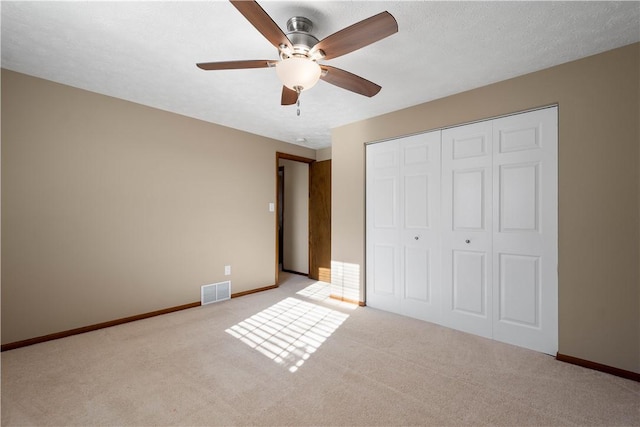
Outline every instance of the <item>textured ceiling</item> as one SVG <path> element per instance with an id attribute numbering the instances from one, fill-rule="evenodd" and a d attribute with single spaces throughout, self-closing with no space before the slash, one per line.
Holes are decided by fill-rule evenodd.
<path id="1" fill-rule="evenodd" d="M 381 41 L 325 63 L 355 73 L 382 86 L 381 93 L 370 99 L 322 82 L 301 96 L 301 116 L 296 116 L 296 106 L 280 107 L 281 85 L 273 68 L 203 72 L 194 63 L 248 59 L 277 59 L 277 52 L 230 3 L 223 1 L 193 2 L 146 1 L 142 2 L 1 2 L 2 67 L 53 81 L 312 148 L 329 147 L 332 128 L 640 41 L 640 2 L 433 2 L 367 1 L 259 2 L 283 31 L 290 16 L 306 16 L 314 22 L 314 33 L 319 40 L 349 25 L 387 9 L 398 20 L 399 32 Z"/>

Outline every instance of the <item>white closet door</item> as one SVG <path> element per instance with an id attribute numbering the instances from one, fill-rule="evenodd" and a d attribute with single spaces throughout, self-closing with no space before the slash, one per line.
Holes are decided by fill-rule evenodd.
<path id="1" fill-rule="evenodd" d="M 554 355 L 558 348 L 558 287 L 557 270 L 558 210 L 557 109 L 555 107 L 367 146 L 366 210 L 367 232 L 366 254 L 367 304 L 374 307 L 430 321 L 471 333 Z"/>
<path id="2" fill-rule="evenodd" d="M 485 337 L 492 337 L 492 233 L 493 229 L 492 218 L 492 122 L 482 122 L 449 129 L 442 131 L 442 248 L 443 312 L 442 323 L 447 326 Z"/>
<path id="3" fill-rule="evenodd" d="M 440 281 L 441 262 L 440 215 L 440 132 L 437 131 L 400 139 L 402 185 L 400 194 L 402 199 L 400 206 L 401 224 L 401 275 L 402 285 L 401 296 L 402 314 L 428 321 L 438 322 L 441 316 Z"/>
<path id="4" fill-rule="evenodd" d="M 493 297 L 494 339 L 555 355 L 557 351 L 557 210 L 557 107 L 493 120 L 493 139 L 494 165 L 493 169 L 494 213 L 493 245 L 494 249 L 493 268 L 494 293 Z"/>
<path id="5" fill-rule="evenodd" d="M 425 320 L 436 321 L 440 318 L 440 270 L 441 266 L 440 249 L 440 132 L 437 131 L 370 145 L 366 149 L 366 213 L 367 241 L 366 245 L 367 271 L 366 299 L 369 306 Z"/>
<path id="6" fill-rule="evenodd" d="M 395 141 L 388 141 L 366 146 L 366 301 L 369 306 L 396 313 L 400 313 L 400 273 L 399 266 L 401 250 L 400 245 L 400 217 L 399 213 L 400 187 L 400 155 L 399 144 Z"/>

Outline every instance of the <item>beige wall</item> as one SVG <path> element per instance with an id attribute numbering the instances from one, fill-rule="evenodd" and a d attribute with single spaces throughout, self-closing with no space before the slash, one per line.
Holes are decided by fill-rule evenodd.
<path id="1" fill-rule="evenodd" d="M 330 160 L 331 158 L 331 147 L 325 147 L 327 148 L 320 149 L 316 151 L 316 161 L 321 161 Z"/>
<path id="2" fill-rule="evenodd" d="M 635 44 L 587 58 L 335 129 L 332 135 L 333 188 L 332 257 L 335 262 L 356 264 L 365 272 L 364 143 L 492 117 L 557 103 L 559 107 L 559 352 L 568 355 L 635 372 L 640 372 L 640 195 L 640 44 Z M 364 278 L 358 278 L 363 299 Z"/>
<path id="3" fill-rule="evenodd" d="M 315 151 L 8 71 L 2 72 L 2 344 L 198 301 L 201 285 L 225 280 L 224 265 L 232 265 L 232 293 L 236 293 L 275 284 L 275 215 L 267 208 L 276 195 L 275 151 L 314 158 Z"/>
<path id="4" fill-rule="evenodd" d="M 281 260 L 284 270 L 307 274 L 309 269 L 309 163 L 280 159 L 280 165 L 284 167 L 284 198 L 283 221 L 283 260 Z"/>

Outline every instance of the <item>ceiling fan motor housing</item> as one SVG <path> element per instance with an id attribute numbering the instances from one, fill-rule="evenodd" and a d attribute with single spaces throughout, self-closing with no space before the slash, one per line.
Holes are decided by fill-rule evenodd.
<path id="1" fill-rule="evenodd" d="M 288 31 L 286 35 L 293 47 L 293 55 L 307 55 L 311 48 L 316 45 L 319 41 L 316 37 L 309 33 L 313 30 L 313 22 L 307 18 L 298 16 L 294 16 L 287 21 L 287 29 Z"/>

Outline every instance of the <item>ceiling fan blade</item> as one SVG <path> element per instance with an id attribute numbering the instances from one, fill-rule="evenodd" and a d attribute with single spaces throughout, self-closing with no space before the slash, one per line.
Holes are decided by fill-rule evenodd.
<path id="1" fill-rule="evenodd" d="M 325 53 L 324 59 L 331 59 L 351 52 L 373 43 L 391 35 L 398 31 L 398 26 L 395 19 L 390 13 L 385 11 L 343 29 L 323 39 L 312 48 L 312 53 L 321 50 Z"/>
<path id="2" fill-rule="evenodd" d="M 299 93 L 293 90 L 292 90 L 285 86 L 283 86 L 281 101 L 281 105 L 283 105 L 283 106 L 296 104 L 298 98 Z"/>
<path id="3" fill-rule="evenodd" d="M 353 92 L 369 97 L 376 95 L 381 90 L 381 86 L 354 74 L 331 66 L 321 65 L 322 70 L 324 71 L 320 78 L 325 81 L 334 85 Z"/>
<path id="4" fill-rule="evenodd" d="M 280 28 L 264 10 L 258 3 L 252 0 L 229 0 L 233 5 L 267 40 L 277 48 L 280 49 L 280 45 L 284 45 L 291 48 L 291 42 Z"/>
<path id="5" fill-rule="evenodd" d="M 238 69 L 259 68 L 263 68 L 270 67 L 278 61 L 270 60 L 241 60 L 239 61 L 227 61 L 217 62 L 201 63 L 195 64 L 200 68 L 204 70 L 217 70 Z"/>

